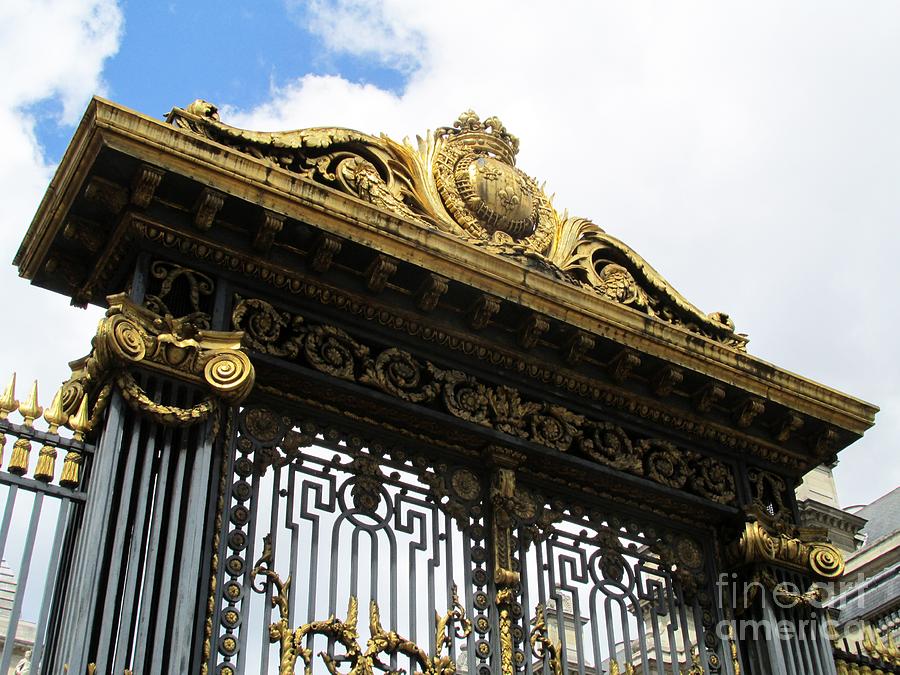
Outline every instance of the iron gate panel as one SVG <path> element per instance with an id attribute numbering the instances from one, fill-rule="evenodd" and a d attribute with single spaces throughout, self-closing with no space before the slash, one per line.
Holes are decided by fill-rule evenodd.
<path id="1" fill-rule="evenodd" d="M 372 638 L 368 615 L 376 602 L 382 625 L 435 655 L 435 616 L 445 616 L 458 601 L 464 614 L 451 629 L 467 633 L 464 639 L 450 640 L 444 651 L 454 662 L 476 653 L 481 662 L 488 656 L 489 613 L 482 482 L 471 468 L 434 463 L 423 455 L 409 456 L 400 450 L 363 442 L 361 438 L 321 427 L 310 421 L 295 421 L 258 407 L 242 411 L 236 434 L 226 517 L 230 530 L 222 538 L 219 555 L 223 562 L 217 640 L 219 671 L 260 672 L 278 672 L 279 646 L 264 647 L 272 625 L 284 620 L 291 629 L 334 617 L 346 617 L 351 597 L 358 601 L 360 645 Z M 310 635 L 305 642 L 313 655 L 323 650 L 330 659 L 341 656 L 334 639 Z M 391 669 L 421 670 L 414 657 L 393 652 L 386 661 Z M 286 602 L 286 615 L 269 598 L 281 591 Z"/>
<path id="2" fill-rule="evenodd" d="M 710 604 L 705 571 L 707 554 L 691 535 L 663 536 L 663 529 L 618 516 L 606 509 L 587 509 L 569 500 L 569 506 L 556 514 L 558 521 L 536 536 L 534 530 L 519 528 L 524 625 L 534 624 L 542 618 L 547 622 L 550 640 L 559 641 L 561 666 L 565 673 L 636 672 L 645 675 L 706 672 L 710 665 L 704 635 L 715 614 Z M 525 673 L 540 672 L 550 664 L 525 658 Z M 701 609 L 700 596 L 706 600 L 706 607 Z"/>
<path id="3" fill-rule="evenodd" d="M 7 565 L 0 602 L 0 672 L 5 673 L 14 667 L 30 668 L 32 672 L 41 672 L 56 646 L 47 638 L 53 636 L 67 595 L 71 571 L 68 567 L 74 540 L 80 527 L 95 446 L 83 442 L 86 419 L 82 416 L 70 423 L 76 432 L 61 432 L 60 425 L 69 419 L 64 410 L 74 402 L 60 391 L 46 409 L 39 406 L 36 382 L 27 399 L 20 402 L 15 399 L 15 380 L 15 375 L 0 398 L 0 464 L 5 464 L 0 472 L 0 559 Z M 22 417 L 22 423 L 14 423 L 8 416 L 14 412 Z M 35 428 L 42 415 L 46 430 Z"/>
<path id="4" fill-rule="evenodd" d="M 498 673 L 504 637 L 504 605 L 497 600 L 507 586 L 512 590 L 508 634 L 515 647 L 515 669 L 531 675 L 538 672 L 589 673 L 603 672 L 702 673 L 719 662 L 718 643 L 705 641 L 717 614 L 709 602 L 709 552 L 699 539 L 583 503 L 574 496 L 546 498 L 533 485 L 518 484 L 508 510 L 515 524 L 511 567 L 521 576 L 511 583 L 503 577 L 501 520 L 502 499 L 493 468 L 466 458 L 437 459 L 426 452 L 412 452 L 258 406 L 243 409 L 231 424 L 226 494 L 221 504 L 215 620 L 209 619 L 210 666 L 220 673 L 294 673 L 309 665 L 313 672 L 352 668 L 369 654 L 371 667 L 419 673 L 445 657 L 455 662 L 458 673 Z M 552 643 L 559 641 L 559 659 L 554 667 Z M 584 615 L 579 630 L 565 624 Z M 355 621 L 350 642 L 340 636 Z"/>

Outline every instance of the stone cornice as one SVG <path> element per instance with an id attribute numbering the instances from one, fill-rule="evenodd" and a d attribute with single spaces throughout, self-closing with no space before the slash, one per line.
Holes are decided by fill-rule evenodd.
<path id="1" fill-rule="evenodd" d="M 831 527 L 842 530 L 851 534 L 855 534 L 864 526 L 867 521 L 863 518 L 843 510 L 835 508 L 812 499 L 809 499 L 798 503 L 798 507 L 801 513 L 808 513 L 819 522 L 826 523 Z"/>
<path id="2" fill-rule="evenodd" d="M 522 373 L 543 384 L 549 384 L 578 394 L 585 399 L 596 401 L 607 408 L 640 418 L 683 433 L 686 437 L 715 445 L 719 449 L 803 471 L 810 459 L 787 451 L 776 443 L 763 441 L 723 425 L 704 421 L 702 416 L 685 412 L 647 396 L 640 397 L 583 375 L 572 369 L 564 369 L 493 346 L 475 337 L 424 323 L 419 316 L 398 310 L 389 311 L 339 290 L 315 278 L 302 279 L 272 265 L 254 261 L 252 272 L 247 270 L 240 254 L 223 247 L 214 248 L 209 242 L 181 235 L 160 225 L 136 221 L 131 234 L 121 237 L 128 241 L 135 232 L 151 242 L 159 243 L 201 262 L 214 264 L 225 270 L 232 270 L 249 277 L 264 280 L 275 288 L 343 310 L 354 318 L 365 318 L 390 328 L 461 353 L 474 355 L 489 364 Z"/>

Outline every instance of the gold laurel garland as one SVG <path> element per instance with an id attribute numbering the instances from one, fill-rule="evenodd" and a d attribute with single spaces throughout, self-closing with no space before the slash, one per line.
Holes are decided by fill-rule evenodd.
<path id="1" fill-rule="evenodd" d="M 133 409 L 146 415 L 155 421 L 165 426 L 188 426 L 206 421 L 216 409 L 217 405 L 215 397 L 209 396 L 190 408 L 184 408 L 159 404 L 152 400 L 128 372 L 123 372 L 116 377 L 116 383 L 123 398 Z"/>

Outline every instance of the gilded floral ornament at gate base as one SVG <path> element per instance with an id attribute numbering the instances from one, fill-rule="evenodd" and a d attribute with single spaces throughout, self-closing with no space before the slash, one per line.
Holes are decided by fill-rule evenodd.
<path id="1" fill-rule="evenodd" d="M 563 675 L 561 660 L 561 642 L 554 643 L 551 639 L 545 616 L 545 610 L 543 604 L 538 604 L 535 608 L 535 615 L 532 621 L 532 628 L 529 639 L 533 656 L 543 662 L 549 661 L 550 675 Z"/>
<path id="2" fill-rule="evenodd" d="M 340 620 L 333 615 L 325 620 L 312 622 L 292 629 L 289 622 L 291 576 L 283 581 L 271 567 L 275 557 L 268 534 L 264 539 L 263 553 L 251 572 L 252 580 L 262 576 L 267 583 L 261 586 L 252 585 L 256 592 L 265 593 L 269 584 L 274 592 L 269 598 L 272 606 L 279 609 L 279 619 L 269 626 L 269 638 L 272 643 L 278 643 L 280 650 L 279 675 L 295 675 L 298 658 L 303 661 L 306 675 L 312 674 L 313 652 L 306 645 L 307 635 L 322 635 L 334 640 L 345 649 L 345 653 L 336 658 L 325 652 L 320 653 L 327 670 L 334 675 L 374 675 L 375 671 L 392 672 L 380 659 L 380 655 L 402 654 L 414 660 L 421 670 L 416 671 L 422 675 L 455 675 L 456 664 L 444 650 L 456 640 L 463 640 L 471 634 L 472 626 L 459 599 L 456 584 L 451 586 L 451 606 L 444 615 L 435 617 L 435 637 L 431 657 L 427 651 L 412 641 L 382 627 L 379 606 L 373 599 L 369 607 L 369 638 L 364 649 L 359 645 L 358 622 L 358 602 L 356 596 L 350 595 L 346 619 Z M 337 670 L 340 663 L 349 663 L 349 670 L 342 674 Z"/>
<path id="3" fill-rule="evenodd" d="M 339 128 L 319 128 L 280 132 L 258 132 L 231 127 L 220 120 L 216 106 L 198 99 L 184 110 L 172 109 L 168 122 L 273 165 L 365 201 L 416 226 L 447 232 L 491 253 L 518 259 L 529 267 L 584 288 L 604 298 L 739 350 L 746 350 L 747 337 L 735 333 L 732 321 L 720 311 L 706 315 L 681 296 L 636 252 L 588 220 L 557 213 L 541 186 L 514 164 L 520 143 L 495 116 L 483 120 L 471 110 L 461 114 L 452 126 L 440 128 L 413 144 Z M 315 261 L 314 269 L 328 268 Z"/>

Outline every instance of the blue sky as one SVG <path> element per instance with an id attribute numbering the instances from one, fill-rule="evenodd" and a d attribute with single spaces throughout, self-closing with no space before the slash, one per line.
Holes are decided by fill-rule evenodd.
<path id="1" fill-rule="evenodd" d="M 174 105 L 184 106 L 196 98 L 225 102 L 247 108 L 261 105 L 270 98 L 273 87 L 282 86 L 305 74 L 341 76 L 353 82 L 371 83 L 390 91 L 401 92 L 407 74 L 404 68 L 383 64 L 377 60 L 326 49 L 322 37 L 307 29 L 306 8 L 299 4 L 293 7 L 280 0 L 238 1 L 145 2 L 131 0 L 123 3 L 124 29 L 118 52 L 106 61 L 103 73 L 107 96 L 118 103 L 150 115 L 162 117 Z M 38 120 L 37 133 L 49 161 L 58 161 L 73 132 L 71 125 L 59 123 L 60 102 L 50 97 L 31 107 Z"/>
<path id="2" fill-rule="evenodd" d="M 518 165 L 556 194 L 555 208 L 590 218 L 638 251 L 703 311 L 726 310 L 750 337 L 750 353 L 882 406 L 876 428 L 846 452 L 836 472 L 844 504 L 867 502 L 900 484 L 900 361 L 894 354 L 899 325 L 894 308 L 900 250 L 900 88 L 900 4 L 886 0 L 859 3 L 829 0 L 657 3 L 557 3 L 459 0 L 451 5 L 408 0 L 293 0 L 162 2 L 99 0 L 35 0 L 26 8 L 12 3 L 0 8 L 0 57 L 9 65 L 0 92 L 0 128 L 6 143 L 0 166 L 0 242 L 12 257 L 89 97 L 96 93 L 156 118 L 201 96 L 219 105 L 226 123 L 269 130 L 319 125 L 347 126 L 400 138 L 450 123 L 471 106 L 484 116 L 497 113 L 522 142 Z M 56 320 L 55 328 L 0 336 L 0 360 L 21 372 L 21 382 L 38 376 L 48 389 L 66 376 L 66 363 L 86 350 L 99 310 L 72 310 L 65 299 L 30 289 L 7 266 L 0 277 L 10 298 Z"/>

